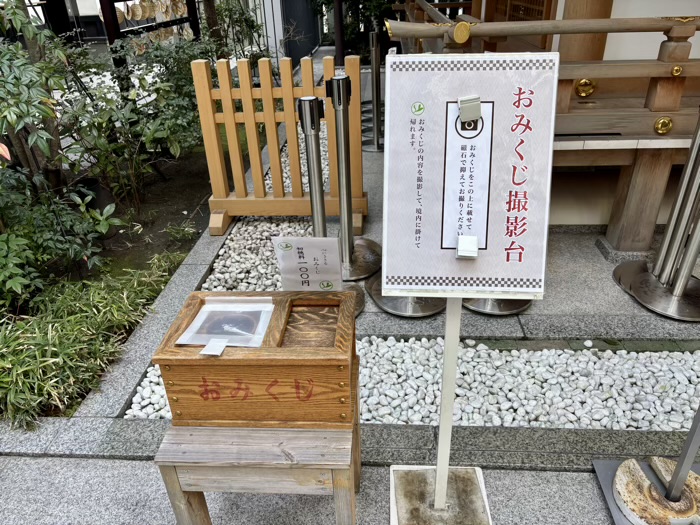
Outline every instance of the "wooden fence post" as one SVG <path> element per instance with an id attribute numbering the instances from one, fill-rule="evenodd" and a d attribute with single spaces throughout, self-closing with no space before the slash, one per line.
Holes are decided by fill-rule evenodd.
<path id="1" fill-rule="evenodd" d="M 191 64 L 206 155 L 213 197 L 218 198 L 228 198 L 230 192 L 229 187 L 220 135 L 215 119 L 216 109 L 216 104 L 212 97 L 212 86 L 211 67 L 208 60 L 195 60 Z M 210 221 L 210 230 L 213 235 L 223 235 L 231 221 L 231 217 L 224 211 L 218 211 L 212 210 Z"/>

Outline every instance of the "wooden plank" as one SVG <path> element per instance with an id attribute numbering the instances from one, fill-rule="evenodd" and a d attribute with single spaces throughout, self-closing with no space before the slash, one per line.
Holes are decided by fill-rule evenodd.
<path id="1" fill-rule="evenodd" d="M 270 162 L 270 173 L 273 189 L 273 196 L 280 198 L 285 195 L 281 162 L 280 147 L 277 125 L 275 117 L 276 105 L 272 92 L 273 82 L 271 62 L 269 58 L 263 58 L 258 61 L 262 94 L 262 101 L 269 160 Z"/>
<path id="2" fill-rule="evenodd" d="M 349 113 L 350 157 L 350 164 L 352 195 L 355 198 L 361 197 L 363 193 L 363 161 L 362 138 L 361 86 L 360 56 L 347 56 L 345 59 L 345 66 L 346 74 L 350 77 L 351 85 L 351 89 L 354 96 L 350 96 Z"/>
<path id="3" fill-rule="evenodd" d="M 622 168 L 607 230 L 606 237 L 615 249 L 626 251 L 645 251 L 650 248 L 659 211 L 662 202 L 671 168 L 673 155 L 672 150 L 664 149 L 662 150 L 638 150 L 634 166 Z"/>
<path id="4" fill-rule="evenodd" d="M 328 139 L 328 158 L 329 172 L 330 194 L 331 199 L 339 199 L 338 183 L 338 166 L 337 149 L 336 126 L 335 112 L 333 108 L 332 99 L 329 97 L 325 97 L 325 117 Z M 335 74 L 335 62 L 334 57 L 330 56 L 323 57 L 324 83 L 330 80 Z M 330 214 L 326 207 L 326 215 Z"/>
<path id="5" fill-rule="evenodd" d="M 357 211 L 353 210 L 352 219 L 353 231 L 353 235 L 357 236 L 361 236 L 363 234 L 363 230 L 364 216 L 361 211 Z"/>
<path id="6" fill-rule="evenodd" d="M 212 85 L 210 61 L 204 60 L 195 60 L 191 64 L 203 138 L 213 196 L 220 198 L 226 198 L 230 193 L 225 164 L 224 155 L 218 128 L 215 122 L 216 104 L 209 96 Z"/>
<path id="7" fill-rule="evenodd" d="M 280 74 L 282 83 L 284 112 L 286 128 L 287 142 L 287 148 L 289 159 L 292 190 L 292 196 L 296 198 L 301 198 L 304 196 L 302 180 L 296 110 L 294 93 L 293 78 L 292 59 L 288 57 L 280 59 Z"/>
<path id="8" fill-rule="evenodd" d="M 332 473 L 331 469 L 281 469 L 254 467 L 188 467 L 182 466 L 177 468 L 179 479 L 183 490 L 209 492 L 236 492 L 253 493 L 327 495 L 333 494 Z"/>
<path id="9" fill-rule="evenodd" d="M 266 191 L 264 181 L 264 175 L 262 167 L 261 151 L 257 125 L 253 119 L 254 114 L 256 113 L 254 101 L 252 94 L 252 75 L 249 59 L 241 59 L 237 61 L 238 66 L 239 82 L 241 89 L 243 111 L 246 116 L 245 128 L 248 147 L 248 152 L 254 189 L 254 194 L 256 198 L 262 198 L 266 196 Z"/>
<path id="10" fill-rule="evenodd" d="M 201 420 L 179 420 L 172 424 L 179 428 L 196 428 L 200 427 L 204 424 L 209 428 L 238 428 L 275 429 L 284 428 L 288 429 L 339 430 L 352 431 L 352 423 L 351 417 L 341 423 L 317 421 L 264 420 L 257 421 L 224 419 L 203 421 Z"/>
<path id="11" fill-rule="evenodd" d="M 556 103 L 556 113 L 568 113 L 570 107 L 573 90 L 573 80 L 565 80 L 559 79 L 558 82 L 557 98 Z"/>
<path id="12" fill-rule="evenodd" d="M 356 403 L 353 427 L 352 448 L 352 462 L 354 485 L 354 489 L 356 493 L 359 493 L 361 486 L 361 440 L 359 420 L 359 403 Z M 359 374 L 359 359 L 353 366 L 357 369 L 357 373 L 352 374 L 356 381 Z M 359 385 L 358 386 L 355 381 L 355 392 Z"/>
<path id="13" fill-rule="evenodd" d="M 215 210 L 210 213 L 209 228 L 210 235 L 215 236 L 219 236 L 225 234 L 229 226 L 232 221 L 232 219 L 225 210 Z"/>
<path id="14" fill-rule="evenodd" d="M 674 76 L 672 72 L 673 66 L 678 65 L 682 67 L 681 78 L 696 76 L 700 76 L 700 60 L 683 60 L 670 63 L 657 60 L 620 60 L 616 61 L 590 61 L 566 63 L 560 63 L 558 80 L 574 80 L 582 78 L 593 78 L 597 80 L 604 78 L 616 78 L 663 77 L 670 78 Z"/>
<path id="15" fill-rule="evenodd" d="M 225 210 L 232 216 L 311 216 L 310 202 L 308 197 L 296 198 L 287 195 L 281 199 L 277 199 L 270 196 L 260 199 L 249 196 L 243 199 L 236 198 L 232 193 L 228 198 L 220 199 L 210 199 L 210 205 Z M 325 200 L 326 215 L 331 216 L 339 216 L 338 198 L 332 198 L 329 193 L 325 193 Z M 361 198 L 353 198 L 352 205 L 352 210 L 360 210 L 366 215 L 368 211 L 367 193 Z"/>
<path id="16" fill-rule="evenodd" d="M 582 150 L 578 151 L 554 151 L 553 162 L 553 166 L 567 166 L 571 167 L 582 166 L 621 166 L 633 164 L 636 156 L 636 150 L 603 150 L 592 152 L 588 150 Z"/>
<path id="17" fill-rule="evenodd" d="M 209 360 L 210 364 L 192 364 L 170 365 L 170 370 L 162 372 L 173 416 L 173 424 L 177 425 L 179 420 L 200 421 L 205 424 L 218 420 L 248 421 L 250 426 L 255 426 L 255 421 L 296 421 L 340 423 L 351 420 L 352 404 L 349 400 L 350 356 L 345 355 L 342 360 L 330 361 L 325 365 L 311 364 L 312 359 L 300 359 L 293 365 L 280 366 L 265 362 L 264 358 L 257 359 L 255 365 L 225 364 Z M 277 348 L 278 353 L 298 354 L 301 348 Z"/>
<path id="18" fill-rule="evenodd" d="M 316 307 L 308 306 L 292 306 L 287 321 L 281 347 L 330 347 L 334 345 L 339 311 L 337 306 Z"/>
<path id="19" fill-rule="evenodd" d="M 313 68 L 313 59 L 309 57 L 305 57 L 300 60 L 302 85 L 301 86 L 302 92 L 302 96 L 314 96 L 314 90 L 315 84 Z"/>
<path id="20" fill-rule="evenodd" d="M 333 470 L 333 484 L 335 508 L 336 520 L 336 525 L 356 525 L 356 506 L 353 476 L 353 471 L 349 469 L 347 470 Z"/>
<path id="21" fill-rule="evenodd" d="M 235 120 L 235 113 L 236 111 L 234 101 L 231 97 L 227 96 L 221 98 L 223 111 L 223 116 L 231 165 L 236 196 L 242 198 L 248 196 L 245 177 L 245 171 L 240 143 L 240 138 L 238 130 L 238 125 Z M 231 87 L 233 83 L 229 60 L 217 60 L 217 69 L 221 90 L 225 93 L 231 91 Z"/>
<path id="22" fill-rule="evenodd" d="M 160 470 L 170 502 L 176 517 L 176 521 L 177 525 L 211 525 L 211 521 L 208 510 L 205 498 L 202 492 L 183 491 L 180 484 L 175 468 L 171 466 L 160 466 Z"/>
<path id="23" fill-rule="evenodd" d="M 668 116 L 667 112 L 655 112 L 644 109 L 622 109 L 614 110 L 582 109 L 571 109 L 570 113 L 557 115 L 555 123 L 555 134 L 560 135 L 613 134 L 658 137 L 654 129 L 655 120 L 662 116 Z M 687 109 L 683 108 L 672 115 L 673 129 L 666 137 L 681 136 L 691 136 L 697 123 L 697 109 Z"/>
<path id="24" fill-rule="evenodd" d="M 260 466 L 274 468 L 312 469 L 319 468 L 349 468 L 351 461 L 352 430 L 276 429 L 188 427 L 171 427 L 167 432 L 155 458 L 156 464 L 177 466 L 248 467 Z"/>

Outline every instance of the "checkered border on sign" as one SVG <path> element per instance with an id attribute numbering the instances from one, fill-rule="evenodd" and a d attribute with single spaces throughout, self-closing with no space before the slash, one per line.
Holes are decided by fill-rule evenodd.
<path id="1" fill-rule="evenodd" d="M 542 286 L 542 279 L 528 278 L 508 278 L 486 277 L 449 277 L 427 276 L 387 276 L 387 285 L 394 286 L 415 286 L 454 287 L 498 288 L 538 288 Z"/>
<path id="2" fill-rule="evenodd" d="M 537 58 L 523 59 L 503 59 L 487 60 L 461 59 L 414 61 L 400 61 L 391 64 L 391 69 L 398 72 L 405 71 L 486 71 L 511 70 L 550 70 L 555 68 L 555 62 L 553 59 Z"/>

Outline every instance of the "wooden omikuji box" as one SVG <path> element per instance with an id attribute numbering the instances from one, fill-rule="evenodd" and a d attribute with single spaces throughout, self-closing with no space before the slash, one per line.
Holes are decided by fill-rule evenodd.
<path id="1" fill-rule="evenodd" d="M 359 361 L 356 356 L 355 337 L 354 292 L 315 293 L 299 292 L 246 292 L 216 293 L 196 292 L 191 294 L 163 340 L 153 359 L 160 367 L 173 416 L 173 425 L 186 426 L 276 427 L 297 428 L 351 428 L 356 415 Z M 199 355 L 204 346 L 182 345 L 175 343 L 197 315 L 208 297 L 272 297 L 274 308 L 260 348 L 226 347 L 221 356 Z"/>

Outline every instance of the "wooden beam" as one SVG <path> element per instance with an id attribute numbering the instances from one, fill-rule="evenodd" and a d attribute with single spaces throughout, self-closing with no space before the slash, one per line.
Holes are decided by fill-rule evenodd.
<path id="1" fill-rule="evenodd" d="M 237 198 L 233 193 L 227 198 L 209 198 L 209 205 L 211 210 L 225 210 L 230 217 L 241 216 L 311 216 L 310 201 L 308 197 L 296 198 L 288 194 L 283 198 L 275 198 L 269 195 L 263 198 L 258 198 L 251 196 L 244 198 Z M 327 216 L 339 216 L 339 202 L 337 198 L 333 198 L 326 192 L 325 197 L 325 208 Z M 368 211 L 367 193 L 364 193 L 362 198 L 352 198 L 352 209 L 367 215 Z"/>
<path id="2" fill-rule="evenodd" d="M 562 62 L 580 60 L 603 60 L 607 38 L 607 32 L 600 33 L 568 34 L 561 36 L 559 46 L 560 59 Z M 612 10 L 613 0 L 578 0 L 566 2 L 563 15 L 563 19 L 574 21 L 610 18 Z"/>
<path id="3" fill-rule="evenodd" d="M 667 78 L 700 76 L 700 60 L 681 60 L 670 63 L 657 60 L 621 60 L 617 61 L 592 61 L 565 63 L 561 63 L 559 69 L 559 80 L 568 79 L 574 80 L 584 78 L 593 78 L 597 79 L 608 78 L 629 78 L 662 77 Z M 674 75 L 673 66 L 679 66 L 683 69 L 678 75 Z"/>
<path id="4" fill-rule="evenodd" d="M 606 234 L 608 240 L 615 249 L 625 251 L 645 251 L 650 248 L 659 211 L 664 196 L 673 158 L 672 150 L 638 150 L 634 165 L 625 167 L 621 171 L 615 198 Z"/>

